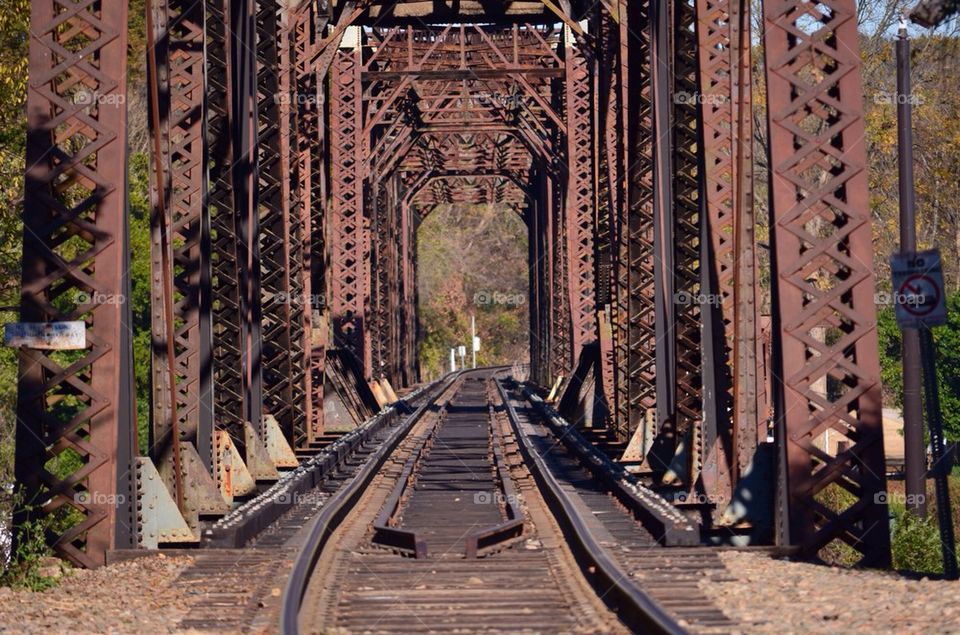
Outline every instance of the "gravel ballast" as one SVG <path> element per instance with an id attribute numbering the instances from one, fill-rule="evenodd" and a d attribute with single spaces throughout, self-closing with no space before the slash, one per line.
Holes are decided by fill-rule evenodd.
<path id="1" fill-rule="evenodd" d="M 710 598 L 730 617 L 742 623 L 742 633 L 960 633 L 960 583 L 939 580 L 911 579 L 896 573 L 865 570 L 851 570 L 772 558 L 765 554 L 730 551 L 720 553 L 733 581 L 700 585 Z"/>
<path id="2" fill-rule="evenodd" d="M 126 633 L 151 633 L 160 634 L 177 632 L 176 625 L 187 609 L 186 592 L 172 584 L 192 561 L 190 557 L 172 557 L 159 555 L 114 564 L 94 570 L 72 570 L 63 576 L 58 586 L 39 592 L 0 587 L 0 632 L 32 634 L 63 633 L 101 634 Z"/>

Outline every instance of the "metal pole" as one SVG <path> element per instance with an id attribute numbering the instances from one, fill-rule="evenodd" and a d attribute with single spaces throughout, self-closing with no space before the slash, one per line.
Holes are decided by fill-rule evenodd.
<path id="1" fill-rule="evenodd" d="M 471 314 L 471 339 L 472 361 L 472 368 L 476 369 L 476 333 L 475 316 Z"/>
<path id="2" fill-rule="evenodd" d="M 948 483 L 949 461 L 944 460 L 942 417 L 936 372 L 935 349 L 932 333 L 929 327 L 924 326 L 919 330 L 924 378 L 924 390 L 933 464 L 932 469 L 935 485 L 935 491 L 945 577 L 950 580 L 958 580 L 958 572 L 955 542 L 950 506 Z"/>
<path id="3" fill-rule="evenodd" d="M 927 513 L 925 490 L 926 457 L 924 449 L 921 389 L 920 339 L 917 329 L 902 329 L 903 405 L 906 509 L 919 517 L 925 517 Z M 896 50 L 897 58 L 897 91 L 899 164 L 900 238 L 901 253 L 910 253 L 916 251 L 916 228 L 913 162 L 912 108 L 911 99 L 912 94 L 910 70 L 910 44 L 905 21 L 901 22 Z"/>
<path id="4" fill-rule="evenodd" d="M 456 371 L 455 348 L 450 348 L 450 356 L 449 360 L 450 364 L 450 372 L 455 372 Z"/>

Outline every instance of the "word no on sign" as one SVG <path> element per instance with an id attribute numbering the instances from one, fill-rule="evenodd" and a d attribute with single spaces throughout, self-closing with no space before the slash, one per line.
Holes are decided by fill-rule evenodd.
<path id="1" fill-rule="evenodd" d="M 942 268 L 939 250 L 933 250 L 904 254 L 897 254 L 891 257 L 891 261 L 896 319 L 900 328 L 918 328 L 922 326 L 934 326 L 946 323 L 947 315 Z"/>

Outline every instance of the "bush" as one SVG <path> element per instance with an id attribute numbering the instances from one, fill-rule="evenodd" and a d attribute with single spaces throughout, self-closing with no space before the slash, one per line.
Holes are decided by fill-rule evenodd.
<path id="1" fill-rule="evenodd" d="M 48 520 L 25 521 L 12 529 L 17 536 L 14 550 L 0 572 L 0 585 L 39 591 L 52 587 L 57 583 L 58 575 L 47 575 L 46 569 L 52 553 L 45 539 L 46 528 Z"/>
<path id="2" fill-rule="evenodd" d="M 907 511 L 896 512 L 891 546 L 893 567 L 898 570 L 902 570 L 920 573 L 943 573 L 943 566 L 939 528 L 935 518 L 920 518 Z"/>

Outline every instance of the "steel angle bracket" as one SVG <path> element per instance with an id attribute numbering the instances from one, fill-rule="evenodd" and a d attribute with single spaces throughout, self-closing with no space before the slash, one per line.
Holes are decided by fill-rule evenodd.
<path id="1" fill-rule="evenodd" d="M 256 482 L 247 467 L 240 453 L 230 438 L 229 433 L 223 430 L 216 430 L 215 435 L 215 466 L 217 481 L 221 494 L 226 501 L 232 505 L 235 497 L 240 497 L 256 492 Z"/>
<path id="2" fill-rule="evenodd" d="M 145 549 L 157 549 L 160 544 L 181 543 L 197 543 L 200 539 L 199 533 L 192 529 L 181 513 L 157 469 L 149 457 L 137 457 L 136 466 L 139 525 L 138 546 Z"/>
<path id="3" fill-rule="evenodd" d="M 256 481 L 275 481 L 279 479 L 279 474 L 270 456 L 266 446 L 250 422 L 244 422 L 244 443 L 246 452 L 246 466 L 250 473 Z"/>
<path id="4" fill-rule="evenodd" d="M 189 526 L 198 531 L 200 517 L 224 515 L 230 511 L 230 506 L 218 489 L 214 480 L 205 467 L 194 445 L 190 443 L 181 443 L 180 450 L 181 480 L 183 484 L 183 508 L 180 510 Z M 174 488 L 173 468 L 174 462 L 164 457 L 159 466 L 158 472 L 169 493 L 173 496 Z"/>
<path id="5" fill-rule="evenodd" d="M 263 439 L 269 458 L 276 468 L 294 468 L 298 467 L 299 463 L 292 448 L 285 438 L 278 421 L 272 414 L 265 414 L 263 421 L 265 434 Z"/>

